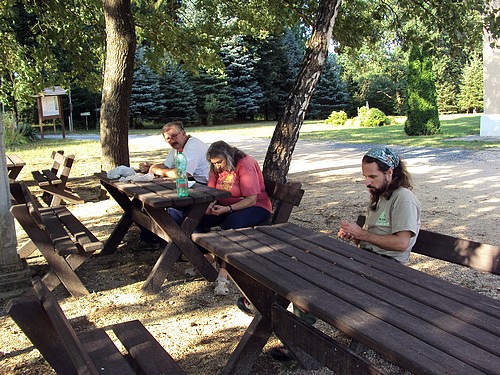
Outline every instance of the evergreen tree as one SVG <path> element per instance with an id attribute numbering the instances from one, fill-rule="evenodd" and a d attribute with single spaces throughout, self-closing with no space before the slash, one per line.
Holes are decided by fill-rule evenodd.
<path id="1" fill-rule="evenodd" d="M 330 53 L 327 59 L 326 63 L 315 91 L 311 99 L 307 117 L 311 119 L 326 119 L 334 111 L 346 110 L 351 96 L 347 90 L 347 83 L 342 80 L 342 68 L 338 63 L 335 55 Z"/>
<path id="2" fill-rule="evenodd" d="M 437 100 L 439 113 L 457 113 L 458 109 L 458 99 L 459 88 L 458 84 L 461 71 L 461 66 L 464 64 L 460 62 L 455 63 L 458 59 L 452 57 L 448 54 L 444 54 L 435 58 L 433 63 L 433 67 L 437 96 Z"/>
<path id="3" fill-rule="evenodd" d="M 162 122 L 166 122 L 176 120 L 182 120 L 186 125 L 198 123 L 198 115 L 196 109 L 196 96 L 193 90 L 192 84 L 187 72 L 181 68 L 179 64 L 170 63 L 165 68 L 163 73 L 160 78 L 159 86 L 162 97 L 160 101 L 162 111 L 158 113 L 158 117 Z"/>
<path id="4" fill-rule="evenodd" d="M 407 80 L 408 84 L 408 110 L 407 119 L 405 123 L 405 132 L 409 135 L 432 135 L 438 132 L 440 127 L 439 116 L 437 106 L 436 89 L 433 76 L 432 63 L 430 58 L 419 46 L 414 46 L 411 50 L 409 58 L 409 63 Z"/>
<path id="5" fill-rule="evenodd" d="M 236 102 L 237 115 L 240 120 L 249 120 L 253 121 L 259 110 L 263 97 L 262 90 L 257 81 L 255 75 L 255 67 L 259 59 L 254 52 L 255 48 L 241 36 L 236 36 L 228 41 L 221 49 L 221 56 L 225 66 L 225 70 L 232 96 Z"/>
<path id="6" fill-rule="evenodd" d="M 483 64 L 481 59 L 476 56 L 465 66 L 460 86 L 459 103 L 460 109 L 468 113 L 478 111 L 482 111 L 484 106 L 483 79 Z"/>
<path id="7" fill-rule="evenodd" d="M 263 91 L 264 96 L 262 101 L 260 110 L 265 120 L 277 120 L 283 110 L 283 106 L 287 96 L 292 87 L 299 70 L 304 48 L 304 44 L 296 35 L 293 30 L 287 29 L 282 35 L 269 38 L 264 42 L 258 43 L 258 50 L 259 60 L 256 66 L 255 75 L 258 82 Z"/>
<path id="8" fill-rule="evenodd" d="M 227 123 L 233 121 L 236 115 L 236 111 L 235 102 L 231 95 L 227 80 L 224 75 L 219 72 L 214 70 L 209 72 L 202 70 L 199 75 L 192 77 L 192 86 L 196 96 L 197 103 L 196 108 L 202 125 L 207 125 Z"/>
<path id="9" fill-rule="evenodd" d="M 159 76 L 149 66 L 145 54 L 144 48 L 138 48 L 136 52 L 135 67 L 133 78 L 130 109 L 130 115 L 134 118 L 134 122 L 143 120 L 160 120 L 160 114 L 164 112 L 165 108 L 161 103 L 163 95 L 160 91 Z"/>

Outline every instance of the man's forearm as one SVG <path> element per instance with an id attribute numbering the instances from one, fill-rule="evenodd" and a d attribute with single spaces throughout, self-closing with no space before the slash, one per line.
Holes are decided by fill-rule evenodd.
<path id="1" fill-rule="evenodd" d="M 411 237 L 411 232 L 407 231 L 398 232 L 394 234 L 381 235 L 370 232 L 366 230 L 363 230 L 363 233 L 358 237 L 361 241 L 368 242 L 381 248 L 386 250 L 393 251 L 398 251 L 402 252 L 406 251 L 409 245 Z"/>

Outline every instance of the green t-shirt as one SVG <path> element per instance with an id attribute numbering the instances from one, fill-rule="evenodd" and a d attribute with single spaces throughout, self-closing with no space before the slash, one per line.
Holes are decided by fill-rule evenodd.
<path id="1" fill-rule="evenodd" d="M 392 257 L 402 263 L 406 263 L 409 258 L 411 250 L 415 243 L 421 226 L 421 203 L 417 198 L 409 189 L 401 187 L 394 191 L 390 199 L 381 197 L 375 211 L 368 208 L 366 221 L 363 228 L 372 233 L 383 235 L 392 234 L 402 231 L 411 231 L 412 235 L 409 246 L 405 252 L 393 251 L 386 250 L 365 241 L 361 241 L 359 247 L 370 250 L 376 253 Z"/>

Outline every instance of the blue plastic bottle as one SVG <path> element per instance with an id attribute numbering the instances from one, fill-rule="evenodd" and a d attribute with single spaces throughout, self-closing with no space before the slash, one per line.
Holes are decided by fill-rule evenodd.
<path id="1" fill-rule="evenodd" d="M 175 161 L 176 169 L 177 173 L 176 186 L 178 196 L 183 197 L 188 196 L 188 189 L 187 166 L 187 160 L 181 149 L 179 149 L 176 156 Z"/>

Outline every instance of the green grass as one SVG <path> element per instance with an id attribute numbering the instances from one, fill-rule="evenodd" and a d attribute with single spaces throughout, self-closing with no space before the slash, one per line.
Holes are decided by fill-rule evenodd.
<path id="1" fill-rule="evenodd" d="M 404 118 L 397 118 L 395 125 L 372 128 L 337 127 L 332 129 L 301 134 L 301 139 L 311 141 L 320 141 L 333 140 L 339 142 L 353 143 L 384 144 L 408 146 L 443 147 L 455 147 L 469 149 L 481 149 L 496 148 L 500 147 L 500 142 L 487 138 L 479 140 L 469 140 L 459 139 L 472 135 L 479 135 L 480 127 L 480 115 L 447 115 L 440 118 L 441 126 L 441 130 L 440 134 L 429 136 L 409 136 L 404 133 Z"/>
<path id="2" fill-rule="evenodd" d="M 430 136 L 407 136 L 404 131 L 404 117 L 396 117 L 394 125 L 372 128 L 363 128 L 351 126 L 335 126 L 326 124 L 321 121 L 306 121 L 301 129 L 300 139 L 310 141 L 332 141 L 349 143 L 382 144 L 409 146 L 442 147 L 454 147 L 477 150 L 500 147 L 500 142 L 487 137 L 479 140 L 469 140 L 459 139 L 473 135 L 479 135 L 480 129 L 480 115 L 444 115 L 440 117 L 441 123 L 441 134 Z M 257 123 L 249 123 L 209 127 L 188 127 L 188 132 L 192 134 L 199 132 L 216 132 L 222 135 L 235 132 L 241 135 L 252 137 L 271 138 L 275 128 L 276 122 L 259 122 Z M 133 130 L 130 134 L 160 134 L 160 129 L 150 130 Z"/>

